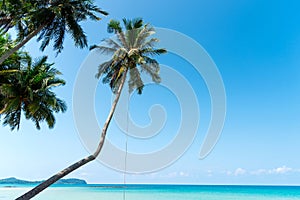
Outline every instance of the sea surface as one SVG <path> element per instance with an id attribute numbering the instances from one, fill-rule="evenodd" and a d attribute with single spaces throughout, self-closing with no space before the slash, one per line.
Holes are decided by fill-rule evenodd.
<path id="1" fill-rule="evenodd" d="M 63 185 L 59 185 L 51 187 L 41 193 L 33 199 L 38 200 L 116 200 L 124 200 L 122 199 L 131 200 L 293 200 L 300 199 L 300 186 L 216 186 L 194 185 L 126 185 L 125 187 L 121 185 L 93 185 L 89 184 L 87 185 L 67 186 Z M 31 187 L 27 185 L 0 185 L 0 200 L 7 200 L 14 199 L 30 189 Z"/>

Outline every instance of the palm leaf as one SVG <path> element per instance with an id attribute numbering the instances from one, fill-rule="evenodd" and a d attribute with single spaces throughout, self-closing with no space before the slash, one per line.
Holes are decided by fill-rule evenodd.
<path id="1" fill-rule="evenodd" d="M 128 83 L 129 85 L 129 90 L 130 94 L 135 89 L 137 89 L 138 94 L 142 94 L 142 89 L 143 91 L 144 84 L 141 78 L 140 73 L 136 67 L 132 67 L 134 68 L 130 68 L 129 72 L 130 74 L 130 78 Z"/>
<path id="2" fill-rule="evenodd" d="M 113 47 L 101 46 L 94 45 L 90 47 L 90 51 L 91 50 L 95 49 L 99 51 L 99 53 L 112 54 L 113 54 L 119 49 L 117 49 Z"/>

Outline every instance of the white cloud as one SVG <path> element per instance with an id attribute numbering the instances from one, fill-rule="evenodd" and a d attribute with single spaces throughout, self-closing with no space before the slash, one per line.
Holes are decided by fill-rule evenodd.
<path id="1" fill-rule="evenodd" d="M 246 172 L 246 170 L 241 168 L 237 168 L 234 173 L 235 176 L 244 175 Z"/>
<path id="2" fill-rule="evenodd" d="M 165 175 L 161 175 L 161 177 L 168 178 L 184 177 L 188 177 L 189 175 L 189 173 L 181 171 L 179 172 L 171 172 Z"/>
<path id="3" fill-rule="evenodd" d="M 281 167 L 280 167 L 272 169 L 261 169 L 249 172 L 251 173 L 249 174 L 256 175 L 260 175 L 281 174 L 285 174 L 289 172 L 300 172 L 300 170 L 296 169 L 293 169 L 289 167 L 283 166 Z"/>
<path id="4" fill-rule="evenodd" d="M 284 165 L 284 166 L 271 169 L 259 169 L 250 171 L 246 171 L 248 170 L 242 168 L 238 168 L 234 171 L 226 170 L 228 171 L 222 171 L 222 173 L 227 175 L 230 176 L 235 175 L 233 176 L 238 176 L 247 174 L 259 176 L 260 175 L 276 175 L 292 173 L 300 173 L 300 169 L 295 169 L 288 167 Z"/>
<path id="5" fill-rule="evenodd" d="M 189 175 L 189 174 L 185 172 L 181 172 L 178 174 L 182 177 L 188 177 Z"/>
<path id="6" fill-rule="evenodd" d="M 226 171 L 227 176 L 228 175 L 232 175 L 232 172 L 230 171 Z"/>
<path id="7" fill-rule="evenodd" d="M 293 171 L 293 169 L 285 166 L 281 166 L 283 167 L 280 167 L 270 170 L 269 171 L 270 174 L 283 174 Z"/>

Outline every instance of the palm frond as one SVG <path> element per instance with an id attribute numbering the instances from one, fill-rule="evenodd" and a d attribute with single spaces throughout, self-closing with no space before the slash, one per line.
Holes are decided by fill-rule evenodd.
<path id="1" fill-rule="evenodd" d="M 137 43 L 138 46 L 139 44 L 141 49 L 154 48 L 154 46 L 160 41 L 156 38 L 151 38 L 151 39 L 147 41 L 142 43 L 140 40 L 139 43 Z"/>
<path id="2" fill-rule="evenodd" d="M 104 46 L 92 45 L 90 48 L 90 50 L 96 49 L 95 50 L 99 51 L 99 53 L 112 54 L 113 54 L 118 50 L 117 48 Z"/>
<path id="3" fill-rule="evenodd" d="M 4 127 L 6 125 L 9 125 L 12 131 L 17 128 L 17 130 L 19 130 L 21 121 L 21 109 L 16 110 L 15 112 L 11 112 L 5 115 L 3 123 Z"/>
<path id="4" fill-rule="evenodd" d="M 138 94 L 142 94 L 143 89 L 144 85 L 143 81 L 142 81 L 140 73 L 136 67 L 132 67 L 134 68 L 130 68 L 129 72 L 130 74 L 129 83 L 128 81 L 129 89 L 129 93 L 130 93 L 136 89 Z"/>
<path id="5" fill-rule="evenodd" d="M 110 38 L 102 40 L 109 46 L 115 48 L 122 48 L 122 45 L 120 44 L 116 41 Z"/>
<path id="6" fill-rule="evenodd" d="M 65 19 L 61 19 L 60 22 L 60 26 L 59 26 L 55 29 L 53 33 L 54 35 L 54 44 L 53 48 L 58 50 L 57 53 L 57 54 L 61 52 L 63 48 L 63 44 L 65 36 L 66 30 L 66 21 Z"/>
<path id="7" fill-rule="evenodd" d="M 142 18 L 134 18 L 132 21 L 133 27 L 134 29 L 138 29 L 142 27 L 144 24 Z"/>
<path id="8" fill-rule="evenodd" d="M 10 98 L 15 96 L 17 92 L 17 88 L 15 88 L 12 84 L 8 83 L 3 83 L 5 84 L 1 84 L 0 87 L 0 91 L 1 95 L 6 96 L 4 97 Z"/>
<path id="9" fill-rule="evenodd" d="M 154 56 L 163 54 L 167 53 L 167 50 L 165 49 L 157 49 L 149 48 L 145 48 L 141 50 L 141 52 L 143 55 L 150 56 Z"/>
<path id="10" fill-rule="evenodd" d="M 122 32 L 122 29 L 119 21 L 115 20 L 112 19 L 112 21 L 111 19 L 107 26 L 107 32 L 110 33 L 118 33 Z"/>
<path id="11" fill-rule="evenodd" d="M 68 32 L 70 32 L 73 40 L 74 40 L 75 44 L 75 46 L 82 48 L 87 47 L 87 38 L 82 28 L 74 18 L 72 18 L 72 13 L 68 12 L 66 16 L 66 24 L 68 28 Z"/>
<path id="12" fill-rule="evenodd" d="M 96 73 L 96 78 L 98 78 L 98 79 L 105 73 L 107 73 L 111 66 L 113 62 L 113 60 L 108 60 L 110 61 L 103 62 L 103 63 L 99 65 L 97 75 Z"/>
<path id="13" fill-rule="evenodd" d="M 152 81 L 156 83 L 160 83 L 161 82 L 161 78 L 159 74 L 159 66 L 160 65 L 152 63 L 154 64 L 141 64 L 141 68 L 143 73 L 144 71 L 148 74 L 149 74 L 152 79 Z"/>
<path id="14" fill-rule="evenodd" d="M 142 47 L 144 44 L 146 39 L 150 36 L 156 33 L 155 32 L 155 31 L 153 27 L 152 27 L 148 24 L 147 24 L 139 31 L 135 41 L 134 46 L 135 47 L 144 48 Z"/>

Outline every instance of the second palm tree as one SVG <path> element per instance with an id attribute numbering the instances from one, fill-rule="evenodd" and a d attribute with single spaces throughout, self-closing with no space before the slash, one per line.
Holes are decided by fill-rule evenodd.
<path id="1" fill-rule="evenodd" d="M 89 162 L 96 159 L 100 152 L 104 144 L 108 127 L 110 123 L 114 113 L 124 85 L 128 73 L 129 71 L 129 90 L 132 91 L 136 89 L 139 95 L 141 94 L 144 86 L 143 82 L 140 76 L 141 72 L 145 72 L 151 76 L 153 81 L 157 83 L 161 81 L 159 74 L 159 65 L 157 61 L 151 57 L 154 55 L 158 55 L 168 52 L 164 49 L 155 49 L 154 46 L 159 40 L 155 38 L 150 38 L 148 37 L 155 33 L 153 28 L 148 24 L 144 24 L 142 19 L 137 18 L 132 20 L 123 20 L 125 31 L 121 26 L 120 22 L 112 19 L 108 25 L 108 32 L 116 34 L 116 40 L 110 39 L 104 40 L 106 45 L 97 46 L 97 45 L 92 46 L 91 49 L 97 49 L 102 53 L 112 54 L 112 58 L 108 61 L 100 64 L 98 72 L 96 76 L 98 78 L 102 77 L 103 83 L 108 83 L 115 94 L 116 95 L 109 114 L 102 129 L 102 130 L 98 146 L 95 152 L 91 155 L 77 162 L 61 171 L 23 195 L 16 199 L 18 200 L 25 199 L 30 199 L 60 179 Z"/>

